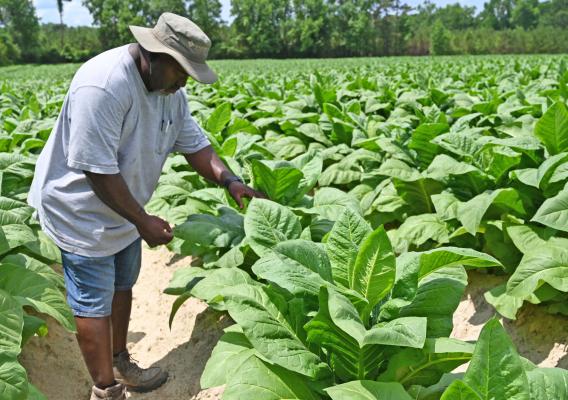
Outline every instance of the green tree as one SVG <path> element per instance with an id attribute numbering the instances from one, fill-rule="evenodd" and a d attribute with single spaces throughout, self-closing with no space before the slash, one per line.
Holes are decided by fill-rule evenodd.
<path id="1" fill-rule="evenodd" d="M 566 29 L 568 26 L 568 0 L 551 0 L 539 4 L 540 13 L 539 14 L 539 24 L 545 27 L 556 27 Z"/>
<path id="2" fill-rule="evenodd" d="M 17 45 L 13 41 L 11 35 L 4 29 L 0 29 L 0 66 L 4 65 L 8 65 L 15 64 L 20 58 L 20 50 Z"/>
<path id="3" fill-rule="evenodd" d="M 165 12 L 170 12 L 187 17 L 189 16 L 188 9 L 187 5 L 185 0 L 148 0 L 149 19 L 154 23 L 156 22 L 161 14 Z"/>
<path id="4" fill-rule="evenodd" d="M 512 25 L 512 15 L 514 7 L 514 0 L 490 0 L 484 4 L 484 8 L 479 17 L 481 20 L 483 25 L 498 30 L 509 29 Z"/>
<path id="5" fill-rule="evenodd" d="M 328 3 L 324 0 L 294 0 L 293 5 L 295 18 L 294 23 L 291 29 L 292 45 L 297 56 L 320 56 L 329 55 L 330 34 L 331 34 Z"/>
<path id="6" fill-rule="evenodd" d="M 7 32 L 10 36 L 14 44 L 20 49 L 22 60 L 28 62 L 36 61 L 39 50 L 39 22 L 35 12 L 35 8 L 31 0 L 0 0 L 0 25 L 5 26 Z"/>
<path id="7" fill-rule="evenodd" d="M 150 4 L 144 0 L 131 0 L 127 1 L 119 0 L 83 0 L 83 4 L 88 8 L 93 18 L 94 23 L 100 27 L 99 33 L 101 42 L 104 48 L 110 48 L 125 44 L 134 41 L 128 26 L 133 25 L 148 26 L 153 23 L 150 11 Z"/>
<path id="8" fill-rule="evenodd" d="M 514 26 L 521 27 L 526 30 L 536 27 L 538 23 L 539 15 L 539 4 L 538 0 L 517 0 L 512 15 L 512 22 Z"/>
<path id="9" fill-rule="evenodd" d="M 233 43 L 245 49 L 250 57 L 264 57 L 277 56 L 281 57 L 286 55 L 288 27 L 284 23 L 291 17 L 289 4 L 289 0 L 231 0 L 231 14 L 235 17 L 232 25 L 234 36 Z"/>
<path id="10" fill-rule="evenodd" d="M 431 37 L 430 50 L 430 54 L 435 55 L 443 55 L 451 53 L 451 40 L 450 33 L 444 26 L 442 22 L 439 19 L 434 25 L 432 30 Z"/>
<path id="11" fill-rule="evenodd" d="M 221 17 L 222 6 L 220 0 L 191 0 L 187 9 L 187 16 L 200 27 L 208 36 L 211 40 L 213 44 L 210 54 L 213 57 L 219 53 L 219 49 L 223 46 L 222 42 L 223 24 Z"/>
<path id="12" fill-rule="evenodd" d="M 330 2 L 330 9 L 332 16 L 331 22 L 332 30 L 331 36 L 332 46 L 336 52 L 336 55 L 347 56 L 362 56 L 372 54 L 372 51 L 375 47 L 376 31 L 374 27 L 374 14 L 381 13 L 376 10 L 381 8 L 380 2 L 369 0 L 339 0 Z"/>
<path id="13" fill-rule="evenodd" d="M 456 3 L 457 4 L 448 5 L 437 10 L 435 14 L 435 18 L 440 20 L 447 29 L 454 30 L 463 30 L 472 28 L 476 25 L 475 16 L 475 7 L 467 7 Z"/>

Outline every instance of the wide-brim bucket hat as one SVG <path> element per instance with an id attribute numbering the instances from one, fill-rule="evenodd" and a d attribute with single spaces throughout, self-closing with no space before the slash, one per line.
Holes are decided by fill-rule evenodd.
<path id="1" fill-rule="evenodd" d="M 172 56 L 191 77 L 199 82 L 209 84 L 213 83 L 217 80 L 217 76 L 213 70 L 205 63 L 211 46 L 211 40 L 197 25 L 187 18 L 171 13 L 163 13 L 159 18 L 155 28 L 148 28 L 136 26 L 129 26 L 132 33 L 139 44 L 148 51 L 154 53 L 164 53 Z"/>

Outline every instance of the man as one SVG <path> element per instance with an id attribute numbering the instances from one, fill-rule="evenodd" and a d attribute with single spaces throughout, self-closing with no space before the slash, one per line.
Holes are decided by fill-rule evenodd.
<path id="1" fill-rule="evenodd" d="M 208 37 L 190 20 L 167 12 L 161 16 L 153 29 L 130 26 L 137 43 L 110 50 L 90 60 L 79 69 L 73 79 L 54 129 L 37 163 L 35 175 L 28 201 L 36 210 L 43 229 L 61 249 L 68 302 L 75 316 L 78 342 L 94 384 L 91 399 L 124 399 L 128 388 L 133 391 L 150 391 L 163 384 L 169 375 L 157 367 L 142 370 L 130 357 L 126 345 L 132 298 L 132 288 L 138 277 L 141 260 L 141 238 L 153 247 L 172 241 L 172 229 L 166 221 L 146 213 L 143 206 L 150 198 L 157 185 L 163 164 L 170 152 L 181 152 L 196 171 L 209 180 L 223 185 L 242 208 L 242 197 L 262 196 L 231 173 L 212 149 L 208 140 L 189 113 L 184 87 L 189 76 L 208 85 L 218 78 L 205 62 L 211 43 Z"/>

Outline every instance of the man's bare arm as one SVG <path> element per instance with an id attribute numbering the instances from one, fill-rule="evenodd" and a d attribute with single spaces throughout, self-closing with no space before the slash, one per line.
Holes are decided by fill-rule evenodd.
<path id="1" fill-rule="evenodd" d="M 90 185 L 97 196 L 109 207 L 130 222 L 135 225 L 141 236 L 150 246 L 154 246 L 168 243 L 173 237 L 171 228 L 167 222 L 158 217 L 147 214 L 142 206 L 133 197 L 128 187 L 121 174 L 100 174 L 84 171 Z"/>
<path id="2" fill-rule="evenodd" d="M 224 180 L 234 175 L 225 165 L 210 145 L 194 153 L 190 154 L 183 154 L 188 162 L 194 169 L 198 173 L 205 178 L 221 186 Z M 230 183 L 227 189 L 240 207 L 243 208 L 242 197 L 255 197 L 266 198 L 266 195 L 251 188 L 237 181 Z"/>

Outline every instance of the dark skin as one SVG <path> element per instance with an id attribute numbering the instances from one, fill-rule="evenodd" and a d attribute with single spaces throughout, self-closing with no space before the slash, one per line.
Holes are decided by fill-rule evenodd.
<path id="1" fill-rule="evenodd" d="M 112 304 L 112 313 L 111 317 L 94 318 L 76 317 L 77 335 L 79 345 L 91 376 L 95 384 L 102 389 L 115 383 L 112 367 L 112 355 L 126 350 L 127 336 L 132 300 L 132 290 L 115 292 Z M 121 174 L 107 175 L 84 171 L 90 185 L 98 197 L 109 207 L 134 225 L 143 239 L 152 247 L 170 242 L 173 238 L 172 228 L 166 221 L 156 216 L 147 214 L 143 208 L 132 195 Z M 152 92 L 159 91 L 163 94 L 172 94 L 186 85 L 189 76 L 173 58 L 165 54 L 150 54 L 137 44 L 131 44 L 129 51 L 137 66 L 141 77 L 147 89 Z M 220 159 L 211 146 L 192 154 L 183 154 L 193 169 L 205 178 L 220 185 L 226 178 L 234 176 Z M 231 183 L 227 189 L 232 198 L 243 208 L 243 197 L 267 197 L 263 194 L 237 181 Z"/>

